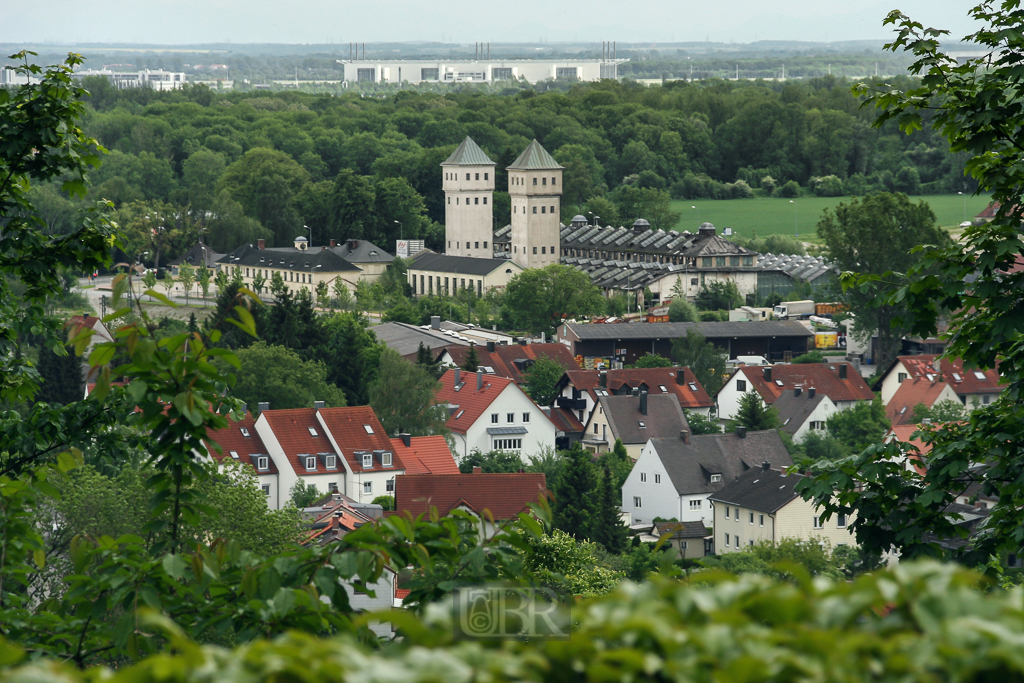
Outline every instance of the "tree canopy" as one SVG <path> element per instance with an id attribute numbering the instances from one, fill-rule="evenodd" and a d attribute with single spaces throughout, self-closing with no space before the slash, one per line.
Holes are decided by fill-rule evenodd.
<path id="1" fill-rule="evenodd" d="M 513 328 L 524 330 L 537 334 L 544 332 L 551 333 L 564 319 L 600 313 L 603 309 L 603 298 L 599 290 L 586 274 L 571 267 L 558 264 L 553 264 L 541 269 L 529 269 L 515 275 L 507 285 L 504 300 L 503 315 L 507 317 Z"/>

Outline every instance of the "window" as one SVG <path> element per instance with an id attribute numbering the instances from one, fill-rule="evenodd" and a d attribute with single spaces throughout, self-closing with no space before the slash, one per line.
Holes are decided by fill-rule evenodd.
<path id="1" fill-rule="evenodd" d="M 726 264 L 726 257 L 722 256 L 715 256 L 715 263 L 716 267 L 724 267 Z"/>
<path id="2" fill-rule="evenodd" d="M 240 431 L 243 437 L 247 438 L 251 438 L 250 433 L 248 429 L 243 427 L 244 428 L 240 428 Z"/>
<path id="3" fill-rule="evenodd" d="M 685 550 L 687 549 L 687 541 L 681 541 L 679 545 L 680 545 L 680 549 Z"/>
<path id="4" fill-rule="evenodd" d="M 654 483 L 659 484 L 661 483 L 661 478 L 660 474 L 655 474 L 654 477 Z"/>
<path id="5" fill-rule="evenodd" d="M 725 534 L 725 547 L 729 547 L 730 541 L 730 536 L 729 534 Z"/>
<path id="6" fill-rule="evenodd" d="M 702 267 L 711 267 L 712 265 L 712 257 L 702 257 Z"/>
<path id="7" fill-rule="evenodd" d="M 552 185 L 556 185 L 557 183 L 557 177 L 552 177 Z"/>
<path id="8" fill-rule="evenodd" d="M 493 440 L 493 450 L 510 451 L 517 451 L 521 450 L 522 438 L 507 438 L 505 439 L 497 439 Z"/>
<path id="9" fill-rule="evenodd" d="M 740 514 L 740 510 L 737 506 L 734 510 L 734 517 L 735 521 L 739 521 Z"/>
<path id="10" fill-rule="evenodd" d="M 762 527 L 764 526 L 764 516 L 765 515 L 761 514 L 759 516 L 759 526 Z"/>
<path id="11" fill-rule="evenodd" d="M 486 205 L 487 205 L 488 201 L 487 196 L 483 197 L 483 204 Z"/>
<path id="12" fill-rule="evenodd" d="M 491 416 L 491 423 L 494 424 L 498 424 L 499 421 L 499 417 L 497 413 L 492 413 Z"/>
<path id="13" fill-rule="evenodd" d="M 514 423 L 514 413 L 507 413 L 506 418 L 506 422 L 509 423 Z"/>
<path id="14" fill-rule="evenodd" d="M 542 214 L 546 214 L 546 208 L 545 206 L 541 206 L 541 212 Z"/>
<path id="15" fill-rule="evenodd" d="M 647 481 L 647 477 L 646 473 L 640 473 L 640 480 L 643 484 L 644 483 Z"/>
<path id="16" fill-rule="evenodd" d="M 847 518 L 845 514 L 839 514 L 837 517 L 837 528 L 845 528 L 847 525 Z"/>
<path id="17" fill-rule="evenodd" d="M 816 529 L 823 529 L 820 516 L 814 516 L 813 519 L 813 528 Z"/>
<path id="18" fill-rule="evenodd" d="M 364 425 L 364 430 L 365 430 L 367 434 L 374 434 L 374 431 L 371 425 Z"/>
<path id="19" fill-rule="evenodd" d="M 542 254 L 546 254 L 546 246 L 542 246 L 541 248 L 541 252 Z"/>
<path id="20" fill-rule="evenodd" d="M 533 180 L 533 185 L 536 186 L 537 184 L 537 178 L 535 177 L 531 180 Z"/>
<path id="21" fill-rule="evenodd" d="M 232 450 L 231 452 L 230 450 L 230 454 L 233 459 L 239 459 L 239 455 L 237 451 Z"/>
<path id="22" fill-rule="evenodd" d="M 554 214 L 555 212 L 555 207 L 552 205 L 550 208 L 550 213 Z"/>
<path id="23" fill-rule="evenodd" d="M 737 380 L 736 384 L 736 388 L 739 393 L 745 393 L 747 388 L 745 380 Z"/>
<path id="24" fill-rule="evenodd" d="M 741 546 L 741 542 L 740 538 L 737 533 L 734 538 L 735 542 L 735 546 L 738 548 Z"/>
<path id="25" fill-rule="evenodd" d="M 480 179 L 480 175 L 481 174 L 477 173 L 475 175 L 475 180 L 479 180 Z"/>
<path id="26" fill-rule="evenodd" d="M 305 467 L 307 471 L 316 471 L 316 456 L 305 456 Z"/>
<path id="27" fill-rule="evenodd" d="M 316 429 L 312 427 L 308 427 L 309 434 L 314 437 L 318 436 Z"/>
<path id="28" fill-rule="evenodd" d="M 466 179 L 467 181 L 471 179 L 470 173 L 466 173 Z"/>
<path id="29" fill-rule="evenodd" d="M 339 488 L 337 482 L 329 482 L 328 485 L 328 492 L 331 493 L 337 493 L 339 492 Z"/>
<path id="30" fill-rule="evenodd" d="M 525 424 L 530 422 L 530 413 L 525 411 L 522 415 L 522 422 Z"/>
<path id="31" fill-rule="evenodd" d="M 481 248 L 479 247 L 480 243 L 479 242 L 475 242 L 474 244 L 474 248 L 477 249 Z"/>
<path id="32" fill-rule="evenodd" d="M 373 464 L 372 457 L 372 453 L 366 453 L 362 455 L 362 466 L 365 468 L 371 468 Z"/>
<path id="33" fill-rule="evenodd" d="M 270 496 L 271 489 L 271 485 L 269 484 L 265 484 L 260 488 L 262 488 L 264 495 L 268 497 Z"/>
<path id="34" fill-rule="evenodd" d="M 987 379 L 985 374 L 983 372 L 975 370 L 974 373 L 975 377 L 979 380 L 983 380 Z"/>
<path id="35" fill-rule="evenodd" d="M 752 539 L 751 538 L 748 542 L 750 546 L 753 546 L 754 544 L 754 540 Z"/>
<path id="36" fill-rule="evenodd" d="M 749 522 L 752 526 L 754 523 L 754 514 L 755 513 L 751 512 L 749 514 Z"/>
<path id="37" fill-rule="evenodd" d="M 337 456 L 333 454 L 329 455 L 326 455 L 324 459 L 325 461 L 325 467 L 329 469 L 335 469 L 337 466 Z"/>
<path id="38" fill-rule="evenodd" d="M 991 396 L 989 395 L 984 395 L 982 401 L 984 405 L 989 405 L 991 400 Z"/>
<path id="39" fill-rule="evenodd" d="M 690 510 L 697 510 L 701 509 L 702 505 L 702 501 L 698 499 L 699 500 L 689 500 L 689 506 Z"/>
<path id="40" fill-rule="evenodd" d="M 594 427 L 594 433 L 595 435 L 598 434 L 598 426 L 595 422 Z"/>
<path id="41" fill-rule="evenodd" d="M 363 482 L 363 494 L 372 494 L 372 481 Z"/>
<path id="42" fill-rule="evenodd" d="M 392 466 L 393 462 L 393 454 L 390 452 L 384 452 L 381 456 L 382 466 Z"/>
<path id="43" fill-rule="evenodd" d="M 535 246 L 531 249 L 533 249 L 533 254 L 536 255 L 537 253 L 537 247 Z M 536 208 L 535 206 L 534 208 Z"/>
<path id="44" fill-rule="evenodd" d="M 542 185 L 545 186 L 547 185 L 547 178 L 545 177 L 543 178 L 542 179 Z"/>
<path id="45" fill-rule="evenodd" d="M 901 383 L 907 379 L 908 375 L 907 373 L 902 373 L 902 372 L 897 374 L 897 383 Z"/>
<path id="46" fill-rule="evenodd" d="M 729 506 L 725 506 L 725 516 L 726 520 L 728 520 L 730 515 L 730 508 Z"/>
<path id="47" fill-rule="evenodd" d="M 391 479 L 387 480 L 386 485 L 386 492 L 393 493 L 395 489 L 395 479 L 393 476 Z"/>
<path id="48" fill-rule="evenodd" d="M 532 208 L 532 213 L 535 214 L 537 213 L 537 207 L 535 206 L 533 207 Z"/>
<path id="49" fill-rule="evenodd" d="M 716 483 L 721 482 L 722 478 L 722 474 L 712 474 L 710 478 L 711 483 Z M 726 514 L 728 515 L 728 511 Z"/>
<path id="50" fill-rule="evenodd" d="M 638 509 L 642 508 L 642 502 L 641 497 L 637 496 L 636 495 L 633 499 L 634 507 Z"/>
<path id="51" fill-rule="evenodd" d="M 484 179 L 485 181 L 489 179 L 489 173 L 485 172 L 484 175 Z"/>
<path id="52" fill-rule="evenodd" d="M 753 264 L 753 256 L 744 256 L 743 259 L 743 265 L 746 266 L 752 266 Z"/>
<path id="53" fill-rule="evenodd" d="M 737 267 L 740 265 L 740 257 L 738 256 L 731 256 L 729 257 L 730 261 L 730 266 Z"/>
<path id="54" fill-rule="evenodd" d="M 269 456 L 258 456 L 256 459 L 256 466 L 258 470 L 265 470 L 269 469 Z"/>

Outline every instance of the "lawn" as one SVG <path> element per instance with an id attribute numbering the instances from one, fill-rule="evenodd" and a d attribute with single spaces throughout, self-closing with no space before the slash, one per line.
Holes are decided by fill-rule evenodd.
<path id="1" fill-rule="evenodd" d="M 676 229 L 695 231 L 701 222 L 711 222 L 721 231 L 730 226 L 737 235 L 746 238 L 776 234 L 794 235 L 797 231 L 802 240 L 815 241 L 815 227 L 824 208 L 850 201 L 850 197 L 802 197 L 797 199 L 764 198 L 726 200 L 676 200 L 671 202 L 673 210 L 683 213 Z M 965 201 L 963 196 L 953 194 L 911 197 L 912 201 L 924 200 L 931 206 L 941 226 L 949 228 L 955 227 L 964 220 L 965 210 L 968 221 L 990 203 L 988 196 L 967 196 Z"/>

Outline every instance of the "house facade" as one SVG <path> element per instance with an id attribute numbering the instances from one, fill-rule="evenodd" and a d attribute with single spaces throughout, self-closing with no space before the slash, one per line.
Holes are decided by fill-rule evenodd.
<path id="1" fill-rule="evenodd" d="M 612 450 L 617 440 L 621 440 L 629 457 L 635 461 L 640 455 L 642 449 L 649 440 L 676 436 L 689 427 L 677 396 L 671 393 L 653 395 L 638 391 L 630 395 L 600 396 L 596 407 L 584 428 L 582 443 L 585 449 L 593 453 L 605 453 Z"/>
<path id="2" fill-rule="evenodd" d="M 837 410 L 845 410 L 851 408 L 859 402 L 873 400 L 874 394 L 859 373 L 849 362 L 834 363 L 780 364 L 764 367 L 743 366 L 723 385 L 716 397 L 717 413 L 720 420 L 730 420 L 736 415 L 742 396 L 751 391 L 756 391 L 765 405 L 772 405 L 787 391 L 791 392 L 796 388 L 808 391 L 813 388 L 815 392 L 829 397 Z M 736 323 L 753 326 L 767 323 Z"/>
<path id="3" fill-rule="evenodd" d="M 888 406 L 905 381 L 923 380 L 929 382 L 940 382 L 948 384 L 956 398 L 968 411 L 986 405 L 996 400 L 1004 388 L 997 368 L 983 369 L 965 369 L 961 359 L 950 360 L 937 355 L 913 355 L 911 356 L 898 356 L 889 367 L 876 387 L 879 391 L 883 403 Z"/>
<path id="4" fill-rule="evenodd" d="M 839 410 L 828 396 L 819 393 L 812 387 L 805 390 L 801 387 L 794 387 L 793 389 L 782 393 L 773 404 L 778 414 L 780 429 L 790 435 L 795 443 L 801 443 L 808 434 L 815 431 L 825 431 L 827 419 Z"/>
<path id="5" fill-rule="evenodd" d="M 204 443 L 209 457 L 218 463 L 235 462 L 251 467 L 257 476 L 258 482 L 267 500 L 269 509 L 280 509 L 288 503 L 289 495 L 286 490 L 283 495 L 280 486 L 280 472 L 276 462 L 271 456 L 258 431 L 255 426 L 256 419 L 247 411 L 240 421 L 229 421 L 229 426 L 222 429 L 209 431 L 207 439 Z M 216 446 L 220 447 L 219 453 Z"/>

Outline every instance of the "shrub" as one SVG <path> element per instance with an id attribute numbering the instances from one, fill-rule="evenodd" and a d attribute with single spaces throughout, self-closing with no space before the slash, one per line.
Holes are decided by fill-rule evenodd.
<path id="1" fill-rule="evenodd" d="M 795 198 L 800 196 L 800 186 L 796 181 L 790 180 L 778 189 L 778 195 L 784 198 Z"/>

